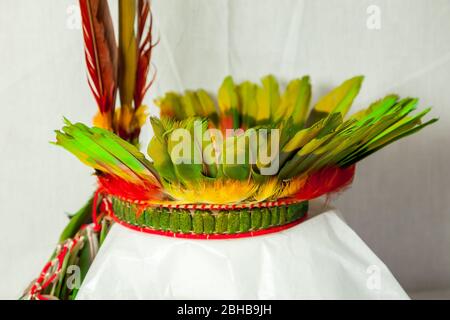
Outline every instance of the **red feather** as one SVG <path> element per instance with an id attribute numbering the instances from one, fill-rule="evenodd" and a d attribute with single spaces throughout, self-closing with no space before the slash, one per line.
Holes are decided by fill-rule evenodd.
<path id="1" fill-rule="evenodd" d="M 139 0 L 138 5 L 138 22 L 137 42 L 139 47 L 138 50 L 138 62 L 134 98 L 135 108 L 137 108 L 141 105 L 145 95 L 155 78 L 155 74 L 149 82 L 147 78 L 150 68 L 150 64 L 153 48 L 158 44 L 153 42 L 152 32 L 153 24 L 153 19 L 150 6 L 150 0 Z"/>
<path id="2" fill-rule="evenodd" d="M 126 181 L 120 178 L 111 175 L 103 174 L 98 176 L 99 188 L 100 192 L 126 199 L 132 201 L 143 201 L 159 199 L 159 200 L 163 198 L 163 194 L 158 186 L 148 183 L 143 185 L 133 184 Z"/>
<path id="3" fill-rule="evenodd" d="M 341 191 L 352 183 L 355 172 L 355 165 L 346 168 L 336 167 L 330 167 L 322 169 L 310 175 L 304 185 L 292 198 L 300 200 L 310 200 L 319 197 L 323 195 Z"/>
<path id="4" fill-rule="evenodd" d="M 310 200 L 324 195 L 341 191 L 352 183 L 355 172 L 355 165 L 346 168 L 334 167 L 330 167 L 322 169 L 310 175 L 302 188 L 290 198 L 297 200 Z M 130 183 L 120 178 L 105 174 L 98 175 L 99 189 L 100 191 L 108 194 L 132 201 L 139 201 L 160 200 L 164 199 L 164 192 L 158 186 L 148 183 L 144 185 L 139 185 Z"/>
<path id="5" fill-rule="evenodd" d="M 88 83 L 101 113 L 109 113 L 114 110 L 117 87 L 117 47 L 115 39 L 113 25 L 108 6 L 107 0 L 79 0 L 82 20 L 82 24 L 85 49 L 85 57 L 87 66 L 88 78 Z"/>

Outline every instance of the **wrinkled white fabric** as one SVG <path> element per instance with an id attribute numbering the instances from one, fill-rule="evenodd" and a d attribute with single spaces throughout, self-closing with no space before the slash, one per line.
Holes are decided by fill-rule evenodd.
<path id="1" fill-rule="evenodd" d="M 297 226 L 281 232 L 252 238 L 224 240 L 197 240 L 172 238 L 136 232 L 117 224 L 113 226 L 85 279 L 78 294 L 77 299 L 407 299 L 408 297 L 387 268 L 340 217 L 339 212 L 333 209 L 322 209 L 316 201 L 312 206 L 311 213 L 313 217 Z"/>

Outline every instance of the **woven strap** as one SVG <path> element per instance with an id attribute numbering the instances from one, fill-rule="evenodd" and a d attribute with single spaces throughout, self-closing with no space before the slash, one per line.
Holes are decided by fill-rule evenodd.
<path id="1" fill-rule="evenodd" d="M 306 201 L 271 207 L 262 205 L 257 207 L 227 210 L 199 210 L 180 208 L 169 208 L 156 206 L 144 208 L 131 202 L 125 201 L 115 197 L 110 197 L 115 218 L 124 225 L 132 227 L 137 230 L 152 233 L 174 236 L 187 235 L 192 235 L 196 238 L 213 238 L 218 235 L 245 235 L 250 236 L 267 233 L 265 230 L 271 230 L 271 232 L 283 229 L 279 227 L 293 225 L 298 222 L 306 216 L 308 209 L 308 201 Z"/>

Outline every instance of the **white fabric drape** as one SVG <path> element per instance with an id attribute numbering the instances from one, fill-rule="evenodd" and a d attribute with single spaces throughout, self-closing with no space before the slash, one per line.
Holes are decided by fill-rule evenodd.
<path id="1" fill-rule="evenodd" d="M 297 226 L 278 233 L 250 238 L 223 240 L 201 240 L 179 239 L 141 233 L 126 228 L 117 224 L 113 226 L 88 273 L 78 294 L 77 299 L 407 299 L 408 297 L 387 268 L 339 216 L 339 211 L 324 208 L 317 202 L 313 202 L 310 212 L 313 217 Z"/>

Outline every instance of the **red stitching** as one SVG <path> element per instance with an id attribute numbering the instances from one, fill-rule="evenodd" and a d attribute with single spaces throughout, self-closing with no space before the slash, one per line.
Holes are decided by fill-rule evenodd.
<path id="1" fill-rule="evenodd" d="M 30 289 L 30 294 L 31 298 L 36 298 L 42 300 L 49 300 L 41 295 L 41 293 L 44 290 L 53 282 L 61 271 L 67 253 L 71 252 L 77 243 L 79 239 L 75 238 L 74 239 L 66 241 L 57 256 L 52 260 L 47 263 L 42 270 L 38 278 Z M 49 278 L 44 282 L 45 278 L 48 274 L 49 269 L 55 265 L 56 262 L 58 264 L 55 271 L 51 274 Z"/>

